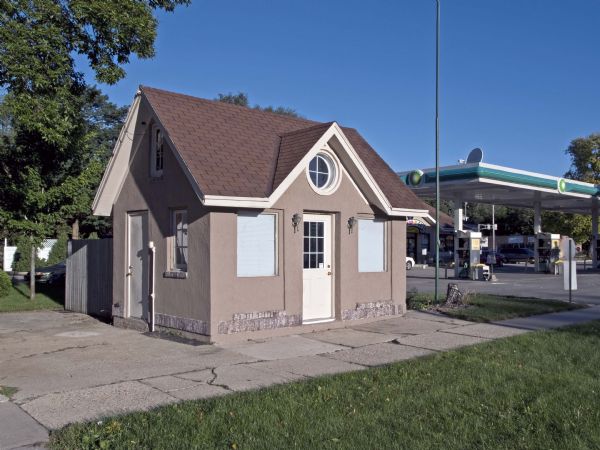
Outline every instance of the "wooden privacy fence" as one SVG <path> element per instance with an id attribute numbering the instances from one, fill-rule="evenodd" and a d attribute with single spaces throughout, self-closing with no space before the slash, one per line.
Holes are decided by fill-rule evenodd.
<path id="1" fill-rule="evenodd" d="M 112 313 L 112 239 L 102 239 L 98 240 L 73 240 L 68 242 L 68 254 L 66 264 L 65 309 L 94 316 L 111 317 Z"/>

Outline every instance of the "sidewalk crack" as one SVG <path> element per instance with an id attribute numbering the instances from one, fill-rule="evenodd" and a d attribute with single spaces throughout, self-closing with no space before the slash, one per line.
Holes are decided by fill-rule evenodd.
<path id="1" fill-rule="evenodd" d="M 207 384 L 211 386 L 221 387 L 225 389 L 226 390 L 233 392 L 233 388 L 232 390 L 228 385 L 224 384 L 215 383 L 216 380 L 218 375 L 216 372 L 217 367 L 214 367 L 210 369 L 213 376 L 213 378 L 207 381 Z"/>

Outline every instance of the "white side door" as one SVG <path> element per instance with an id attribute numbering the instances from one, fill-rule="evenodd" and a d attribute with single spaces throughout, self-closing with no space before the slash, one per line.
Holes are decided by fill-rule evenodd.
<path id="1" fill-rule="evenodd" d="M 303 219 L 303 228 L 304 232 L 303 249 L 303 322 L 315 322 L 331 320 L 334 316 L 332 288 L 333 271 L 332 262 L 332 220 L 331 215 L 304 214 Z"/>
<path id="2" fill-rule="evenodd" d="M 148 297 L 149 293 L 148 262 L 148 220 L 147 211 L 128 213 L 127 227 L 128 227 L 127 287 L 129 316 L 147 320 L 148 316 Z"/>

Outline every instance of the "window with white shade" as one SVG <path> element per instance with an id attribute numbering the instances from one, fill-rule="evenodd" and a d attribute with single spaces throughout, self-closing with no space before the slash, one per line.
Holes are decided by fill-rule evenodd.
<path id="1" fill-rule="evenodd" d="M 385 221 L 373 219 L 358 219 L 358 266 L 359 272 L 385 272 Z"/>
<path id="2" fill-rule="evenodd" d="M 162 176 L 164 165 L 164 145 L 163 132 L 156 126 L 152 126 L 152 135 L 150 165 L 150 172 L 152 177 L 158 177 Z"/>
<path id="3" fill-rule="evenodd" d="M 172 236 L 171 241 L 172 245 L 171 252 L 171 269 L 177 271 L 187 272 L 188 258 L 188 229 L 187 210 L 172 210 Z"/>
<path id="4" fill-rule="evenodd" d="M 276 247 L 277 236 L 276 214 L 268 213 L 259 214 L 245 213 L 240 213 L 237 217 L 237 277 L 246 277 L 271 276 L 276 275 L 277 268 Z"/>

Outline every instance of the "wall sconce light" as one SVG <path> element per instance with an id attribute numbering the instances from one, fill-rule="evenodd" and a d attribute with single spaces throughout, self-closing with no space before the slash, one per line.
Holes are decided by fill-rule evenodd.
<path id="1" fill-rule="evenodd" d="M 353 216 L 349 218 L 347 222 L 347 226 L 350 234 L 353 230 L 353 229 L 357 222 L 357 219 Z"/>
<path id="2" fill-rule="evenodd" d="M 302 215 L 299 213 L 294 213 L 291 220 L 292 220 L 292 224 L 295 232 L 296 231 L 298 227 L 302 221 Z"/>

